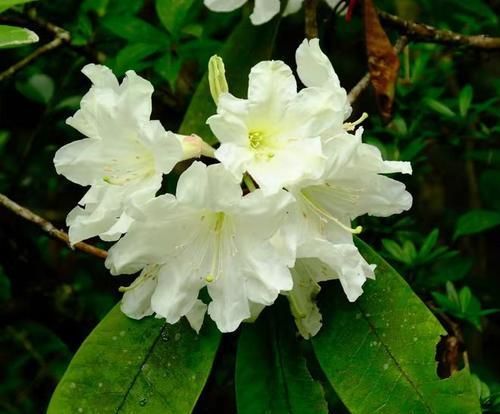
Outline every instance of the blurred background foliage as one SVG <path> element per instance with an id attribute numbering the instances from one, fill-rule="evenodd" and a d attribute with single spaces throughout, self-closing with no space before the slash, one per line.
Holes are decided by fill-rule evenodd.
<path id="1" fill-rule="evenodd" d="M 414 175 L 403 178 L 414 197 L 414 206 L 409 213 L 387 219 L 365 218 L 359 221 L 366 230 L 361 237 L 381 252 L 437 315 L 449 331 L 460 336 L 474 374 L 485 412 L 500 412 L 500 317 L 497 313 L 500 283 L 496 260 L 500 243 L 500 76 L 500 53 L 413 43 L 401 55 L 401 72 L 397 87 L 394 117 L 387 125 L 381 122 L 372 93 L 366 91 L 355 105 L 355 117 L 365 110 L 371 116 L 365 123 L 365 141 L 378 146 L 387 159 L 412 161 Z M 210 13 L 200 1 L 172 16 L 166 0 L 41 0 L 3 12 L 0 23 L 8 22 L 34 30 L 41 37 L 38 45 L 0 51 L 0 72 L 54 38 L 54 33 L 47 29 L 48 21 L 68 31 L 71 40 L 0 82 L 0 191 L 63 228 L 65 216 L 83 195 L 84 190 L 57 176 L 51 162 L 56 149 L 78 137 L 78 133 L 65 125 L 65 119 L 75 111 L 89 84 L 79 71 L 88 61 L 109 65 L 119 77 L 131 68 L 154 83 L 153 119 L 160 119 L 167 129 L 177 130 L 210 56 L 219 50 L 241 16 L 241 11 L 224 14 Z M 111 277 L 98 259 L 70 250 L 6 210 L 0 209 L 0 413 L 38 413 L 44 411 L 50 395 L 76 349 L 96 324 L 119 299 L 117 287 L 130 281 L 125 277 Z M 405 18 L 464 33 L 499 35 L 499 0 L 379 0 L 376 6 Z M 358 9 L 349 23 L 322 4 L 319 10 L 320 38 L 346 89 L 350 89 L 366 71 L 363 30 Z M 202 397 L 199 412 L 234 412 L 234 356 L 234 335 L 226 335 L 214 370 Z M 302 12 L 281 20 L 273 56 L 293 65 L 293 53 L 304 36 Z M 336 413 L 343 411 L 334 395 L 327 396 Z"/>

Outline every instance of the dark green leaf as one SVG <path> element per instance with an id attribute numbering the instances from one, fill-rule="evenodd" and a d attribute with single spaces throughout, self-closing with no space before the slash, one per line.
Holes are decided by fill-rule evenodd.
<path id="1" fill-rule="evenodd" d="M 143 61 L 150 56 L 164 49 L 163 45 L 156 43 L 133 43 L 120 50 L 115 59 L 110 64 L 111 67 L 116 75 L 119 76 L 123 75 L 126 71 L 132 69 L 136 71 L 140 71 L 147 67 L 152 65 L 153 61 L 147 62 Z"/>
<path id="2" fill-rule="evenodd" d="M 244 326 L 238 344 L 236 368 L 236 391 L 238 414 L 274 413 L 279 414 L 327 414 L 328 410 L 321 385 L 312 378 L 300 349 L 298 340 L 292 327 L 290 315 L 278 315 L 278 306 L 274 306 L 270 311 L 260 316 L 255 324 Z"/>
<path id="3" fill-rule="evenodd" d="M 35 0 L 0 0 L 0 13 L 12 7 L 22 4 L 28 3 L 33 1 Z"/>
<path id="4" fill-rule="evenodd" d="M 403 278 L 366 244 L 358 240 L 357 244 L 366 261 L 377 265 L 377 280 L 367 282 L 364 288 L 365 292 L 355 303 L 349 303 L 340 289 L 326 289 L 330 294 L 320 304 L 324 319 L 324 326 L 312 343 L 321 366 L 334 389 L 352 414 L 380 412 L 386 414 L 416 413 L 455 414 L 479 414 L 480 410 L 478 398 L 472 386 L 470 374 L 466 368 L 446 379 L 440 379 L 436 372 L 437 366 L 435 358 L 437 343 L 446 332 L 428 309 L 412 291 Z"/>
<path id="5" fill-rule="evenodd" d="M 479 233 L 500 225 L 500 212 L 484 210 L 471 210 L 461 216 L 458 221 L 455 231 L 454 238 L 457 238 L 464 235 Z"/>
<path id="6" fill-rule="evenodd" d="M 163 25 L 172 35 L 177 36 L 184 25 L 189 12 L 195 1 L 193 0 L 156 0 L 156 11 Z"/>
<path id="7" fill-rule="evenodd" d="M 467 114 L 472 101 L 473 95 L 473 90 L 471 86 L 470 85 L 466 85 L 461 91 L 459 95 L 459 110 L 462 117 L 465 117 Z"/>
<path id="8" fill-rule="evenodd" d="M 273 48 L 274 40 L 279 20 L 275 19 L 271 22 L 262 26 L 253 26 L 248 18 L 244 18 L 239 24 L 229 38 L 220 52 L 220 56 L 224 59 L 230 92 L 239 97 L 246 96 L 249 72 L 252 66 L 258 62 L 270 58 Z M 189 106 L 180 129 L 181 134 L 187 134 L 195 133 L 202 137 L 206 142 L 212 144 L 217 141 L 207 124 L 200 125 L 199 119 L 207 119 L 216 112 L 216 106 L 210 98 L 208 79 L 206 73 L 197 89 Z"/>
<path id="9" fill-rule="evenodd" d="M 47 104 L 51 99 L 54 93 L 54 82 L 51 77 L 44 74 L 36 74 L 28 78 L 27 82 L 17 82 L 16 85 L 17 90 L 21 93 L 27 98 L 39 103 L 43 104 Z"/>
<path id="10" fill-rule="evenodd" d="M 102 20 L 103 26 L 114 34 L 119 37 L 135 43 L 141 42 L 144 43 L 156 43 L 162 45 L 166 48 L 169 47 L 169 39 L 167 33 L 160 30 L 146 21 L 130 16 L 110 16 Z"/>
<path id="11" fill-rule="evenodd" d="M 429 108 L 438 113 L 446 117 L 455 117 L 456 115 L 449 107 L 442 103 L 434 99 L 430 98 L 425 98 L 424 102 Z"/>
<path id="12" fill-rule="evenodd" d="M 48 414 L 100 413 L 171 413 L 182 414 L 191 412 L 200 394 L 211 368 L 219 342 L 220 335 L 213 324 L 207 322 L 198 336 L 184 320 L 174 325 L 167 324 L 162 320 L 151 317 L 138 321 L 127 318 L 116 305 L 86 339 L 76 354 L 52 397 L 48 410 Z"/>

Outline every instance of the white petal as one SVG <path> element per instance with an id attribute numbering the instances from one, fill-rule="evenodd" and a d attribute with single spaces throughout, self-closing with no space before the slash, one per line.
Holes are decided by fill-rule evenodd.
<path id="1" fill-rule="evenodd" d="M 329 59 L 321 50 L 319 44 L 319 40 L 316 38 L 308 41 L 307 39 L 302 42 L 296 52 L 297 72 L 303 84 L 309 87 L 318 86 L 318 87 L 325 86 L 329 84 L 336 87 L 340 87 L 340 82 Z"/>
<path id="2" fill-rule="evenodd" d="M 246 171 L 248 163 L 253 159 L 253 154 L 248 148 L 229 143 L 223 144 L 215 151 L 215 156 L 224 166 L 238 181 L 241 181 L 243 173 Z"/>
<path id="3" fill-rule="evenodd" d="M 294 202 L 293 197 L 287 192 L 282 190 L 272 195 L 266 195 L 262 190 L 258 189 L 245 196 L 237 207 L 235 213 L 238 215 L 234 219 L 238 232 L 241 237 L 256 240 L 268 240 L 277 232 L 285 218 L 287 212 L 287 208 Z"/>
<path id="4" fill-rule="evenodd" d="M 252 68 L 249 76 L 248 99 L 255 109 L 260 113 L 268 116 L 276 116 L 282 113 L 286 104 L 297 94 L 297 87 L 295 79 L 291 70 L 286 64 L 280 61 L 264 61 L 259 63 Z"/>
<path id="5" fill-rule="evenodd" d="M 119 85 L 118 81 L 112 71 L 107 67 L 103 65 L 88 64 L 82 68 L 82 73 L 90 79 L 95 86 L 102 88 L 110 88 L 116 90 L 118 90 Z"/>
<path id="6" fill-rule="evenodd" d="M 192 329 L 199 333 L 200 330 L 203 324 L 204 319 L 207 309 L 207 305 L 200 300 L 196 300 L 195 304 L 193 306 L 190 311 L 185 315 Z"/>
<path id="7" fill-rule="evenodd" d="M 242 6 L 248 0 L 204 0 L 205 6 L 211 10 L 217 12 L 227 12 L 232 11 Z"/>
<path id="8" fill-rule="evenodd" d="M 121 235 L 127 232 L 134 220 L 124 212 L 117 221 L 105 232 L 100 234 L 100 238 L 105 241 L 115 241 L 119 239 Z"/>
<path id="9" fill-rule="evenodd" d="M 292 186 L 303 180 L 318 178 L 323 174 L 325 163 L 325 158 L 322 151 L 322 146 L 320 138 L 311 138 L 307 139 L 298 140 L 288 143 L 286 147 L 281 150 L 276 152 L 275 156 L 269 160 L 254 160 L 248 167 L 248 171 L 266 194 L 272 194 L 284 187 Z"/>
<path id="10" fill-rule="evenodd" d="M 176 193 L 180 203 L 200 209 L 206 208 L 215 211 L 222 211 L 227 207 L 239 203 L 242 193 L 238 180 L 220 164 L 207 166 L 201 162 L 196 161 L 182 174 L 178 181 Z"/>
<path id="11" fill-rule="evenodd" d="M 354 302 L 363 292 L 362 287 L 367 278 L 374 278 L 373 267 L 368 265 L 357 249 L 353 244 L 333 244 L 325 240 L 314 240 L 309 243 L 302 245 L 298 254 L 301 257 L 316 257 L 329 266 L 334 273 L 339 279 L 346 295 L 349 301 Z"/>
<path id="12" fill-rule="evenodd" d="M 199 291 L 203 286 L 203 282 L 193 274 L 190 274 L 188 270 L 191 264 L 185 260 L 172 260 L 160 267 L 158 279 L 158 284 L 151 298 L 151 305 L 153 310 L 157 315 L 165 318 L 167 322 L 172 324 L 177 322 L 183 316 L 187 315 L 193 308 L 197 301 Z"/>
<path id="13" fill-rule="evenodd" d="M 118 104 L 132 119 L 144 121 L 149 121 L 152 109 L 152 104 L 151 97 L 154 91 L 153 85 L 145 79 L 137 75 L 133 70 L 128 70 L 120 87 L 120 96 Z"/>
<path id="14" fill-rule="evenodd" d="M 121 310 L 129 317 L 135 319 L 141 319 L 146 316 L 152 315 L 153 311 L 151 307 L 151 297 L 157 285 L 158 269 L 156 266 L 149 266 L 142 271 L 140 275 L 125 292 L 121 302 Z"/>
<path id="15" fill-rule="evenodd" d="M 290 14 L 296 13 L 301 7 L 304 0 L 288 0 L 287 4 L 283 13 L 283 16 L 286 16 Z"/>
<path id="16" fill-rule="evenodd" d="M 137 221 L 132 224 L 127 234 L 118 241 L 109 251 L 105 264 L 112 274 L 132 274 L 149 264 L 161 264 L 169 260 L 169 254 L 175 253 L 179 247 L 188 240 L 199 227 L 199 216 L 178 203 L 173 196 L 168 194 L 155 198 L 142 207 L 142 213 L 137 215 Z"/>
<path id="17" fill-rule="evenodd" d="M 279 13 L 280 9 L 280 0 L 255 0 L 255 6 L 253 12 L 250 16 L 251 23 L 255 25 L 259 25 L 267 22 L 272 19 L 275 15 Z"/>
<path id="18" fill-rule="evenodd" d="M 301 90 L 287 106 L 284 116 L 284 122 L 289 135 L 299 138 L 307 138 L 321 136 L 327 138 L 331 138 L 333 130 L 343 131 L 342 127 L 345 117 L 345 107 L 342 103 L 344 100 L 345 91 L 342 89 L 333 90 L 317 87 L 309 87 Z"/>
<path id="19" fill-rule="evenodd" d="M 167 175 L 178 162 L 182 161 L 183 155 L 182 145 L 174 133 L 165 130 L 159 121 L 151 121 L 143 124 L 139 132 L 140 138 L 149 150 L 154 154 L 157 171 Z"/>
<path id="20" fill-rule="evenodd" d="M 244 146 L 248 145 L 249 135 L 248 128 L 242 120 L 236 116 L 230 113 L 223 112 L 223 113 L 211 116 L 207 121 L 208 124 L 214 134 L 221 143 L 232 143 Z"/>
<path id="21" fill-rule="evenodd" d="M 242 321 L 251 316 L 244 279 L 241 274 L 239 268 L 235 266 L 232 271 L 225 274 L 214 282 L 208 285 L 208 291 L 212 300 L 208 307 L 208 313 L 215 322 L 218 328 L 221 332 L 232 332 L 236 330 Z"/>
<path id="22" fill-rule="evenodd" d="M 92 185 L 94 181 L 102 178 L 100 175 L 102 170 L 101 155 L 102 146 L 99 140 L 87 138 L 70 143 L 64 146 L 57 151 L 54 157 L 54 163 L 57 173 L 63 175 L 69 180 L 80 185 Z"/>

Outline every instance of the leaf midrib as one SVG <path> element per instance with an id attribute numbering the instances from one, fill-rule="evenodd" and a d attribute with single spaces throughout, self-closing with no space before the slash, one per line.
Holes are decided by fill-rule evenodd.
<path id="1" fill-rule="evenodd" d="M 152 353 L 167 325 L 168 324 L 164 323 L 158 333 L 152 344 L 148 349 L 144 356 L 144 357 L 139 365 L 136 373 L 132 379 L 127 389 L 123 395 L 122 399 L 115 412 L 115 414 L 119 414 L 125 404 L 130 393 L 141 373 L 141 369 L 146 363 Z"/>
<path id="2" fill-rule="evenodd" d="M 391 359 L 395 365 L 402 375 L 414 390 L 422 402 L 428 413 L 434 413 L 433 409 L 428 404 L 425 397 L 415 383 L 411 379 L 411 378 L 405 371 L 396 358 L 393 354 L 389 347 L 383 340 L 377 332 L 374 325 L 372 324 L 365 311 L 359 303 L 356 303 L 356 305 L 360 310 L 363 317 L 370 329 L 373 334 L 380 342 Z"/>

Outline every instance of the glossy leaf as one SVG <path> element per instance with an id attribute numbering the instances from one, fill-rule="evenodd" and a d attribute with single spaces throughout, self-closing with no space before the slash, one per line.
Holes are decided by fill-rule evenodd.
<path id="1" fill-rule="evenodd" d="M 21 46 L 32 43 L 37 42 L 39 39 L 38 35 L 32 31 L 25 28 L 11 26 L 5 25 L 0 25 L 0 48 L 9 48 Z"/>
<path id="2" fill-rule="evenodd" d="M 23 4 L 28 3 L 33 1 L 35 0 L 0 0 L 0 13 L 12 7 Z"/>
<path id="3" fill-rule="evenodd" d="M 272 413 L 281 414 L 327 414 L 328 410 L 321 385 L 312 378 L 302 354 L 288 310 L 284 306 L 283 313 L 277 304 L 257 320 L 255 324 L 247 325 L 243 327 L 238 346 L 236 368 L 236 393 L 238 414 Z"/>
<path id="4" fill-rule="evenodd" d="M 367 282 L 362 296 L 354 303 L 349 303 L 339 288 L 326 289 L 329 294 L 320 304 L 324 319 L 324 326 L 313 342 L 314 349 L 324 373 L 343 402 L 352 414 L 371 414 L 377 412 L 386 414 L 413 413 L 457 414 L 479 414 L 480 410 L 478 398 L 472 386 L 471 377 L 466 367 L 445 380 L 437 377 L 436 346 L 445 331 L 434 316 L 415 294 L 399 274 L 386 263 L 379 255 L 363 242 L 358 241 L 358 247 L 368 262 L 377 265 L 376 280 Z"/>
<path id="5" fill-rule="evenodd" d="M 161 44 L 167 50 L 169 43 L 168 34 L 149 23 L 144 20 L 131 16 L 127 16 L 113 15 L 102 20 L 103 26 L 118 37 L 125 39 L 132 42 L 152 43 Z"/>
<path id="6" fill-rule="evenodd" d="M 457 224 L 454 236 L 456 239 L 460 236 L 478 233 L 488 230 L 499 225 L 500 225 L 500 212 L 484 210 L 471 210 L 460 217 Z"/>
<path id="7" fill-rule="evenodd" d="M 246 97 L 249 72 L 252 66 L 262 60 L 269 59 L 271 55 L 275 36 L 279 20 L 275 18 L 272 22 L 261 26 L 253 26 L 247 18 L 243 18 L 223 47 L 219 54 L 224 60 L 230 93 L 239 97 Z M 210 129 L 206 124 L 202 126 L 192 120 L 199 119 L 206 119 L 217 111 L 211 98 L 207 75 L 205 74 L 194 95 L 180 129 L 180 133 L 187 135 L 193 133 L 197 134 L 210 144 L 217 142 Z"/>
<path id="8" fill-rule="evenodd" d="M 184 26 L 186 19 L 191 8 L 195 2 L 194 0 L 156 0 L 156 10 L 160 20 L 164 26 L 172 35 L 176 36 Z"/>
<path id="9" fill-rule="evenodd" d="M 191 412 L 210 372 L 220 338 L 220 334 L 212 323 L 206 323 L 198 336 L 184 320 L 174 325 L 167 324 L 162 320 L 151 317 L 138 321 L 127 318 L 116 305 L 86 339 L 74 357 L 52 397 L 48 410 L 48 414 L 100 413 L 138 413 L 142 412 L 150 414 L 169 413 L 183 414 Z"/>

